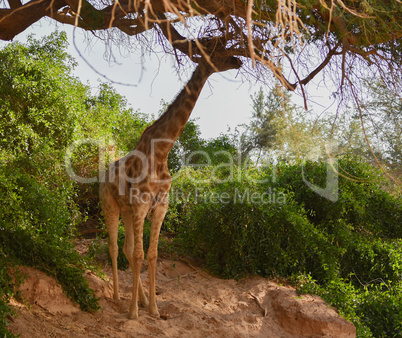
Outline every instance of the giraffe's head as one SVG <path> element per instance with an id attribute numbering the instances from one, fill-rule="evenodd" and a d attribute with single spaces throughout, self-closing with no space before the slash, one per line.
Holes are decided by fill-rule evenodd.
<path id="1" fill-rule="evenodd" d="M 232 56 L 226 57 L 216 57 L 212 56 L 208 61 L 204 59 L 202 61 L 198 62 L 199 66 L 203 68 L 206 72 L 210 73 L 221 72 L 232 69 L 239 69 L 242 65 L 242 64 L 241 60 Z"/>

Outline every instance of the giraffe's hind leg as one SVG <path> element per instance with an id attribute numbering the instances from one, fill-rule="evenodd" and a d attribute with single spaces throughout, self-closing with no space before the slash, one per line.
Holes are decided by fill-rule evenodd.
<path id="1" fill-rule="evenodd" d="M 110 193 L 108 189 L 101 189 L 101 205 L 105 220 L 109 236 L 109 250 L 111 258 L 112 263 L 113 281 L 114 299 L 116 300 L 120 299 L 119 292 L 119 286 L 117 268 L 118 246 L 117 240 L 118 234 L 118 230 L 119 218 L 120 210 L 118 205 L 113 197 Z"/>
<path id="2" fill-rule="evenodd" d="M 167 202 L 162 203 L 161 201 L 156 207 L 153 213 L 151 227 L 150 241 L 149 248 L 147 253 L 147 257 L 149 273 L 149 303 L 150 301 L 149 310 L 150 314 L 155 317 L 159 317 L 159 313 L 156 302 L 156 288 L 155 284 L 156 274 L 156 266 L 158 251 L 158 243 L 161 226 L 169 206 Z"/>
<path id="3" fill-rule="evenodd" d="M 133 259 L 134 255 L 134 231 L 132 223 L 132 210 L 122 212 L 122 218 L 125 229 L 125 240 L 123 250 L 130 264 L 130 268 L 134 271 L 134 263 Z M 140 279 L 139 286 L 139 301 L 142 306 L 148 308 L 149 304 L 148 298 L 146 296 L 144 292 L 141 280 Z"/>

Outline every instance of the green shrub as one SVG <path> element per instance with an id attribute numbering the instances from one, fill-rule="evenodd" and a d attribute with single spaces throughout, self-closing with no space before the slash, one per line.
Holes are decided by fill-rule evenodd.
<path id="1" fill-rule="evenodd" d="M 15 337 L 7 329 L 8 323 L 9 325 L 8 318 L 14 314 L 14 312 L 10 305 L 10 299 L 14 297 L 18 297 L 18 295 L 15 291 L 17 287 L 21 284 L 22 278 L 19 273 L 18 269 L 12 268 L 11 264 L 2 250 L 0 246 L 0 337 Z"/>
<path id="2" fill-rule="evenodd" d="M 342 268 L 341 275 L 344 277 L 352 276 L 351 280 L 357 285 L 380 284 L 380 282 L 393 283 L 399 282 L 402 278 L 402 240 L 387 241 L 375 239 L 369 240 L 365 238 L 354 236 L 352 244 L 350 244 L 345 253 L 341 258 L 340 265 Z"/>
<path id="3" fill-rule="evenodd" d="M 394 282 L 399 281 L 402 275 L 401 264 L 402 257 L 400 241 L 395 239 L 402 237 L 402 199 L 393 196 L 381 189 L 382 176 L 367 164 L 356 158 L 350 157 L 345 157 L 338 160 L 339 173 L 338 190 L 338 199 L 333 202 L 313 192 L 305 183 L 301 174 L 303 169 L 306 180 L 324 188 L 327 168 L 325 163 L 308 162 L 304 164 L 280 166 L 278 177 L 275 186 L 279 188 L 285 188 L 294 193 L 295 199 L 299 204 L 303 205 L 311 222 L 328 236 L 334 244 L 343 249 L 336 258 L 339 265 L 340 276 L 346 278 L 350 275 L 356 276 L 351 280 L 358 285 L 360 279 L 364 284 L 376 279 Z"/>
<path id="4" fill-rule="evenodd" d="M 313 225 L 309 223 L 303 212 L 298 205 L 291 200 L 291 196 L 287 195 L 287 203 L 283 205 L 272 204 L 264 205 L 255 205 L 248 203 L 230 203 L 213 206 L 207 203 L 197 207 L 194 214 L 190 220 L 194 222 L 194 226 L 185 233 L 186 238 L 184 242 L 187 248 L 200 257 L 205 257 L 206 265 L 215 272 L 226 277 L 237 278 L 249 274 L 257 274 L 265 276 L 286 276 L 302 272 L 310 272 L 316 274 L 323 274 L 322 267 L 332 263 L 326 260 L 332 248 L 320 248 L 320 244 L 326 240 Z"/>
<path id="5" fill-rule="evenodd" d="M 304 272 L 327 278 L 338 271 L 332 259 L 337 248 L 331 245 L 325 237 L 308 219 L 303 209 L 294 200 L 292 194 L 277 190 L 271 190 L 268 183 L 260 185 L 256 182 L 256 178 L 263 180 L 266 174 L 250 171 L 241 174 L 229 182 L 223 183 L 210 182 L 198 188 L 195 181 L 206 180 L 211 173 L 210 169 L 194 172 L 193 180 L 189 179 L 190 169 L 186 169 L 188 173 L 182 173 L 181 179 L 174 182 L 174 189 L 180 189 L 180 193 L 174 192 L 177 196 L 170 202 L 174 215 L 169 211 L 166 226 L 173 227 L 172 222 L 183 222 L 179 234 L 183 246 L 194 255 L 205 260 L 206 266 L 216 273 L 228 277 L 240 277 L 247 274 L 274 275 L 288 275 Z"/>
<path id="6" fill-rule="evenodd" d="M 93 291 L 89 287 L 88 281 L 84 278 L 85 267 L 85 263 L 69 242 L 63 238 L 56 238 L 52 236 L 43 235 L 39 236 L 34 236 L 25 230 L 16 228 L 18 229 L 2 229 L 0 240 L 0 244 L 17 263 L 34 267 L 56 278 L 69 298 L 73 301 L 79 304 L 81 309 L 87 311 L 95 311 L 99 309 L 98 300 Z"/>
<path id="7" fill-rule="evenodd" d="M 37 40 L 29 36 L 25 45 L 15 41 L 0 49 L 0 131 L 2 135 L 0 142 L 0 147 L 18 156 L 22 154 L 31 155 L 34 151 L 38 151 L 44 145 L 49 145 L 54 149 L 64 149 L 71 141 L 77 117 L 77 111 L 82 108 L 82 99 L 88 89 L 70 74 L 76 64 L 72 57 L 65 52 L 68 44 L 66 34 L 56 32 L 47 37 Z"/>
<path id="8" fill-rule="evenodd" d="M 402 283 L 400 282 L 396 284 L 382 285 L 376 285 L 370 288 L 366 288 L 362 295 L 357 311 L 362 323 L 369 327 L 375 337 L 398 337 L 402 336 Z"/>
<path id="9" fill-rule="evenodd" d="M 373 169 L 370 165 L 355 157 L 347 156 L 338 160 L 338 170 L 335 174 L 338 178 L 337 190 L 338 196 L 337 200 L 333 202 L 321 196 L 308 187 L 303 179 L 303 175 L 306 180 L 315 185 L 324 188 L 326 183 L 327 171 L 331 170 L 324 162 L 309 162 L 292 165 L 282 164 L 278 166 L 278 172 L 275 184 L 277 188 L 287 189 L 293 192 L 296 201 L 304 206 L 310 221 L 321 228 L 326 226 L 326 231 L 332 233 L 340 226 L 348 226 L 351 232 L 357 232 L 363 234 L 379 236 L 385 238 L 402 238 L 402 200 L 389 194 L 382 189 L 381 184 L 384 180 L 381 172 Z"/>

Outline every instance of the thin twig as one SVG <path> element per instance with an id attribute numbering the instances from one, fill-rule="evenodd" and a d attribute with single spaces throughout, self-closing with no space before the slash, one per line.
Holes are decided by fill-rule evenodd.
<path id="1" fill-rule="evenodd" d="M 257 296 L 250 292 L 249 291 L 250 296 L 254 299 L 257 304 L 261 309 L 264 317 L 266 317 L 268 313 L 268 310 L 262 306 L 262 305 Z"/>
<path id="2" fill-rule="evenodd" d="M 199 270 L 193 271 L 183 275 L 180 275 L 176 277 L 169 279 L 166 281 L 168 282 L 186 277 L 197 273 L 202 271 L 200 268 Z"/>
<path id="3" fill-rule="evenodd" d="M 187 259 L 178 257 L 178 260 L 183 261 L 181 262 L 185 263 L 190 266 L 193 270 L 199 272 L 197 271 L 201 271 L 201 269 L 198 269 L 193 266 Z"/>

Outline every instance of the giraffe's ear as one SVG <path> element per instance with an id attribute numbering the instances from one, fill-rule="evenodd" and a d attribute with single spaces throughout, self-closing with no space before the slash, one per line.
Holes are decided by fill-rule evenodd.
<path id="1" fill-rule="evenodd" d="M 211 58 L 211 60 L 216 68 L 217 68 L 219 72 L 225 71 L 231 69 L 239 69 L 242 65 L 242 61 L 238 58 L 231 56 L 229 57 L 221 57 Z"/>
<path id="2" fill-rule="evenodd" d="M 230 64 L 233 66 L 229 69 L 239 69 L 242 65 L 243 64 L 241 60 L 238 58 L 234 57 L 230 57 Z"/>

